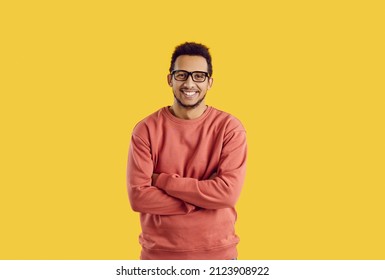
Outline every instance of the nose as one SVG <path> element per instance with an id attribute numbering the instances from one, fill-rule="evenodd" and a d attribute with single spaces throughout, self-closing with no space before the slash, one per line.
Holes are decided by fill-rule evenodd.
<path id="1" fill-rule="evenodd" d="M 192 75 L 189 75 L 186 81 L 184 82 L 185 86 L 190 87 L 194 85 L 195 84 L 193 80 L 192 79 Z"/>

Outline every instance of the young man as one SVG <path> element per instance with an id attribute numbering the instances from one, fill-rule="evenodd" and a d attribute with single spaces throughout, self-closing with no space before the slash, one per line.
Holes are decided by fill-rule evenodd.
<path id="1" fill-rule="evenodd" d="M 237 258 L 236 246 L 240 240 L 233 229 L 237 216 L 234 206 L 240 194 L 244 180 L 246 165 L 246 133 L 241 123 L 229 114 L 218 110 L 205 104 L 205 96 L 213 83 L 211 57 L 207 47 L 201 44 L 186 42 L 176 48 L 172 56 L 170 71 L 167 79 L 174 95 L 173 105 L 161 109 L 147 117 L 136 125 L 133 131 L 129 153 L 127 173 L 127 184 L 129 197 L 132 209 L 140 213 L 142 232 L 138 239 L 142 247 L 141 259 L 232 259 Z"/>

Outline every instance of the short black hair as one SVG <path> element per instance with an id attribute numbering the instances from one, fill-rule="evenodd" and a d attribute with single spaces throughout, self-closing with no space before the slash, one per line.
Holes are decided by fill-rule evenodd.
<path id="1" fill-rule="evenodd" d="M 193 42 L 186 42 L 176 47 L 172 55 L 170 69 L 169 68 L 170 74 L 174 69 L 176 58 L 182 55 L 199 56 L 201 56 L 205 58 L 207 62 L 208 68 L 208 72 L 209 76 L 212 76 L 213 71 L 212 66 L 212 61 L 211 56 L 209 52 L 209 48 L 206 46 L 202 44 Z"/>

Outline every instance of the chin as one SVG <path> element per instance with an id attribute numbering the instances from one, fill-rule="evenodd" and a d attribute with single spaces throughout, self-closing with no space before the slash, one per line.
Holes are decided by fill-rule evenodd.
<path id="1" fill-rule="evenodd" d="M 202 102 L 205 98 L 206 95 L 205 95 L 200 99 L 197 98 L 197 101 L 193 100 L 192 99 L 190 104 L 186 104 L 182 102 L 179 98 L 178 99 L 174 93 L 174 97 L 177 102 L 177 104 L 181 107 L 185 109 L 194 109 L 198 107 Z"/>

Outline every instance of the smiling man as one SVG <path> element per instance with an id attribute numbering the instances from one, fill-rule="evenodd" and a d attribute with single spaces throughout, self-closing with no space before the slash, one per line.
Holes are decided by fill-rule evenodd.
<path id="1" fill-rule="evenodd" d="M 238 256 L 236 246 L 240 240 L 234 229 L 237 216 L 235 205 L 241 191 L 245 177 L 247 146 L 245 130 L 239 120 L 229 114 L 205 104 L 205 96 L 213 84 L 211 56 L 207 47 L 201 44 L 187 42 L 176 47 L 171 59 L 170 72 L 167 77 L 168 83 L 172 89 L 174 97 L 173 106 L 167 106 L 150 115 L 135 126 L 132 135 L 127 168 L 127 188 L 132 209 L 140 213 L 142 232 L 138 238 L 142 248 L 140 259 L 234 259 Z"/>

